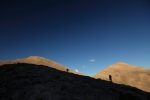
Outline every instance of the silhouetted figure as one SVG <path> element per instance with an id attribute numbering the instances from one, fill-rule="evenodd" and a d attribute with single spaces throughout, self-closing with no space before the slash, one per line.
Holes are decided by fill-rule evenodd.
<path id="1" fill-rule="evenodd" d="M 70 69 L 66 69 L 67 73 L 69 70 Z"/>
<path id="2" fill-rule="evenodd" d="M 113 76 L 109 75 L 109 79 L 112 83 L 112 77 Z"/>

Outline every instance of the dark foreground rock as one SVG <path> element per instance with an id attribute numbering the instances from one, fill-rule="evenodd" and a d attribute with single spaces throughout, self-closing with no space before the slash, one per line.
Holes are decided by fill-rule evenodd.
<path id="1" fill-rule="evenodd" d="M 128 86 L 117 84 L 99 79 L 95 79 L 87 76 L 76 75 L 76 74 L 60 71 L 46 66 L 30 64 L 20 63 L 16 64 L 12 64 L 4 65 L 0 66 L 0 100 L 150 100 L 150 93 L 146 92 L 130 86 Z"/>

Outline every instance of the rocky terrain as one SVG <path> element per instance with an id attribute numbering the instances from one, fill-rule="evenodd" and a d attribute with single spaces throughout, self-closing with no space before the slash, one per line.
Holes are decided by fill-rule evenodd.
<path id="1" fill-rule="evenodd" d="M 107 68 L 99 72 L 94 76 L 92 77 L 97 78 L 99 78 L 107 80 L 109 80 L 109 77 L 107 76 L 111 75 L 112 77 L 112 81 L 119 84 L 124 84 L 129 85 L 135 87 L 136 87 L 145 91 L 150 92 L 150 69 L 143 68 L 138 66 L 135 66 L 133 65 L 120 62 L 116 63 L 111 65 Z"/>
<path id="2" fill-rule="evenodd" d="M 150 93 L 146 92 L 143 91 L 133 87 L 119 84 L 115 84 L 115 83 L 99 79 L 92 78 L 87 76 L 83 76 L 71 73 L 65 71 L 61 71 L 47 66 L 31 64 L 22 63 L 18 63 L 16 64 L 11 64 L 1 65 L 0 68 L 0 100 L 150 100 Z"/>

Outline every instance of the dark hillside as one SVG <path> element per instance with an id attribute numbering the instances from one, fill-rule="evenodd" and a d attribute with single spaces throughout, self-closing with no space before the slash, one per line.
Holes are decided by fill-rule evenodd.
<path id="1" fill-rule="evenodd" d="M 16 64 L 9 64 L 0 66 L 0 100 L 150 100 L 150 93 L 128 86 L 117 84 L 99 79 L 96 79 L 86 76 L 77 75 L 75 74 L 62 71 L 56 69 L 41 65 L 28 64 L 24 63 L 20 63 Z"/>

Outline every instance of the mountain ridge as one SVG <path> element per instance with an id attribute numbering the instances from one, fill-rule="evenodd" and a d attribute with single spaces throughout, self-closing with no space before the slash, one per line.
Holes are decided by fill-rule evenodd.
<path id="1" fill-rule="evenodd" d="M 21 63 L 26 63 L 39 65 L 43 65 L 58 69 L 58 70 L 65 71 L 67 70 L 65 69 L 69 69 L 69 73 L 70 72 L 78 74 L 82 74 L 80 73 L 68 68 L 67 67 L 60 64 L 52 60 L 50 60 L 46 58 L 38 56 L 30 56 L 26 58 L 24 58 L 13 60 L 0 60 L 0 65 L 8 64 Z"/>
<path id="2" fill-rule="evenodd" d="M 131 64 L 129 64 L 122 62 L 117 62 L 113 64 L 112 64 L 106 68 L 98 72 L 98 73 L 93 76 L 88 76 L 90 77 L 97 78 L 95 79 L 100 78 L 109 81 L 109 75 L 113 76 L 112 77 L 112 81 L 115 83 L 128 85 L 141 89 L 145 91 L 150 92 L 150 86 L 149 88 L 150 80 L 150 69 L 143 68 L 139 66 L 135 66 Z M 49 66 L 49 67 L 57 69 L 63 71 L 67 71 L 68 68 L 56 62 L 43 57 L 35 56 L 28 56 L 30 57 L 20 59 L 12 60 L 0 60 L 0 65 L 9 64 L 22 63 L 26 63 L 40 65 Z M 73 70 L 69 69 L 69 72 L 81 75 L 84 75 Z"/>

